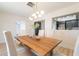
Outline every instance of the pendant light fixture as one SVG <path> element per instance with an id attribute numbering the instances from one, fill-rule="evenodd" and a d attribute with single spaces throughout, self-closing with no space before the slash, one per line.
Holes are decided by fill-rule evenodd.
<path id="1" fill-rule="evenodd" d="M 39 11 L 38 8 L 38 2 L 36 2 L 34 8 L 33 6 L 33 11 L 34 13 L 28 18 L 31 20 L 35 20 L 43 16 L 44 15 L 44 11 L 42 10 Z"/>

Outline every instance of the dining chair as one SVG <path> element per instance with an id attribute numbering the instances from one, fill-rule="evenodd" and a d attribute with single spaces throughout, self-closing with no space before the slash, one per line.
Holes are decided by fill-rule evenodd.
<path id="1" fill-rule="evenodd" d="M 39 32 L 38 36 L 45 36 L 44 30 L 39 30 Z"/>
<path id="2" fill-rule="evenodd" d="M 76 41 L 75 47 L 73 55 L 75 56 L 79 56 L 79 36 L 78 39 Z"/>
<path id="3" fill-rule="evenodd" d="M 58 46 L 54 51 L 54 55 L 57 56 L 72 56 L 73 54 L 73 50 L 71 49 L 60 46 Z"/>
<path id="4" fill-rule="evenodd" d="M 57 47 L 55 50 L 56 55 L 61 56 L 79 56 L 79 37 L 78 37 L 75 44 L 74 50 L 67 48 L 61 47 Z"/>
<path id="5" fill-rule="evenodd" d="M 8 56 L 17 56 L 17 53 L 15 45 L 13 39 L 12 35 L 10 31 L 3 31 L 4 36 L 6 44 Z"/>

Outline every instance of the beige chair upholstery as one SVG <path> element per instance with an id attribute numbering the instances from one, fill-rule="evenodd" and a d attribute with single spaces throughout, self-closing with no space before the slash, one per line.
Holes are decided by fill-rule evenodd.
<path id="1" fill-rule="evenodd" d="M 10 31 L 3 31 L 4 36 L 7 48 L 8 56 L 16 56 L 17 54 L 16 50 L 13 39 L 12 35 Z"/>
<path id="2" fill-rule="evenodd" d="M 73 54 L 73 50 L 68 48 L 61 47 L 57 47 L 55 50 L 55 54 L 56 52 L 58 56 L 72 56 Z"/>
<path id="3" fill-rule="evenodd" d="M 58 52 L 58 55 L 67 56 L 79 56 L 79 36 L 78 39 L 76 41 L 75 45 L 74 50 L 62 47 L 57 47 L 55 50 L 57 54 Z"/>
<path id="4" fill-rule="evenodd" d="M 75 56 L 79 56 L 79 36 L 78 39 L 76 41 L 75 47 L 73 55 Z"/>

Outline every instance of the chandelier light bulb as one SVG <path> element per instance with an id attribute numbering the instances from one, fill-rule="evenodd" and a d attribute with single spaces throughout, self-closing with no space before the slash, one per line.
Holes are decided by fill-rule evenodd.
<path id="1" fill-rule="evenodd" d="M 35 13 L 31 15 L 34 17 L 37 15 Z"/>
<path id="2" fill-rule="evenodd" d="M 43 10 L 39 11 L 38 11 L 34 13 L 33 13 L 31 17 L 28 18 L 31 20 L 36 19 L 40 17 L 43 17 L 41 16 L 45 13 L 44 12 Z"/>
<path id="3" fill-rule="evenodd" d="M 41 14 L 45 14 L 44 13 L 43 9 L 42 11 L 40 11 Z"/>
<path id="4" fill-rule="evenodd" d="M 34 16 L 35 20 L 37 17 L 38 16 Z"/>
<path id="5" fill-rule="evenodd" d="M 39 13 L 38 17 L 42 17 L 41 13 L 40 15 Z"/>
<path id="6" fill-rule="evenodd" d="M 39 14 L 39 11 L 37 11 L 36 14 Z"/>
<path id="7" fill-rule="evenodd" d="M 31 20 L 33 20 L 33 18 L 31 17 L 28 18 Z"/>

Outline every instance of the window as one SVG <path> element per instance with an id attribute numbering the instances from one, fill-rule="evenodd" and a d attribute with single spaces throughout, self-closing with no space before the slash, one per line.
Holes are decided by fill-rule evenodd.
<path id="1" fill-rule="evenodd" d="M 16 24 L 16 33 L 17 35 L 21 35 L 26 33 L 26 29 L 25 22 L 23 21 L 17 21 Z"/>
<path id="2" fill-rule="evenodd" d="M 35 23 L 34 21 L 34 26 L 37 22 L 39 24 L 39 28 L 40 30 L 44 30 L 45 28 L 45 21 L 36 21 Z"/>
<path id="3" fill-rule="evenodd" d="M 55 19 L 56 25 L 56 29 L 59 30 L 79 30 L 79 17 L 78 13 L 74 13 L 74 14 L 67 15 L 58 17 L 53 18 L 54 21 Z"/>
<path id="4" fill-rule="evenodd" d="M 78 22 L 75 18 L 75 20 L 72 20 L 66 21 L 66 28 L 67 30 L 78 29 L 79 25 L 78 27 Z"/>
<path id="5" fill-rule="evenodd" d="M 64 30 L 65 30 L 65 21 L 58 21 L 56 22 L 57 26 L 57 29 Z"/>
<path id="6" fill-rule="evenodd" d="M 45 21 L 36 21 L 38 22 L 34 22 L 34 25 L 35 35 L 38 35 L 39 31 L 40 30 L 44 30 L 45 28 Z"/>

